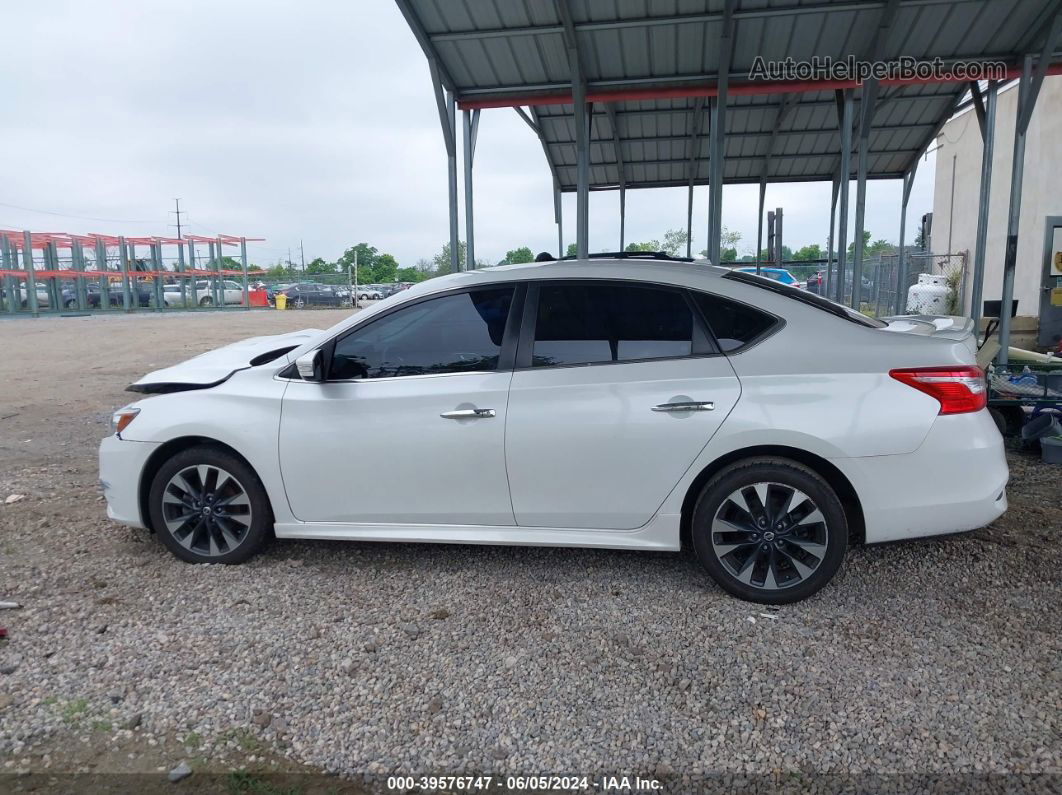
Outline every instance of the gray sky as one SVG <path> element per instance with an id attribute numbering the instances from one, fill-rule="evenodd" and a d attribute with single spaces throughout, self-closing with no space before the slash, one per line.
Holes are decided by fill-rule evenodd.
<path id="1" fill-rule="evenodd" d="M 336 258 L 346 247 L 362 240 L 394 254 L 403 266 L 433 255 L 447 239 L 446 160 L 425 59 L 392 0 L 247 0 L 162 2 L 42 0 L 5 5 L 5 45 L 0 49 L 5 141 L 0 198 L 0 228 L 138 235 L 174 235 L 173 197 L 181 197 L 191 233 L 246 235 L 268 239 L 251 247 L 252 262 L 271 264 L 304 241 L 306 257 Z M 475 176 L 477 258 L 495 262 L 517 245 L 555 250 L 550 176 L 538 140 L 511 109 L 482 112 Z M 766 206 L 784 208 L 786 245 L 826 244 L 830 195 L 828 184 L 770 186 Z M 629 191 L 627 241 L 660 238 L 667 228 L 685 228 L 686 189 Z M 866 224 L 874 236 L 898 239 L 900 182 L 869 183 Z M 738 251 L 755 247 L 757 187 L 726 187 L 722 222 L 744 235 Z M 591 250 L 614 249 L 618 241 L 618 193 L 593 193 L 590 208 Z M 919 167 L 910 203 L 908 227 L 932 207 L 933 155 Z M 696 189 L 694 247 L 703 249 L 707 214 L 707 188 Z M 566 242 L 575 239 L 575 196 L 565 195 Z"/>

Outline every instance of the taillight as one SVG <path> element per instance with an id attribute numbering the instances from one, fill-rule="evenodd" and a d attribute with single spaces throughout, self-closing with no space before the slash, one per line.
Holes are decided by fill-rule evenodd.
<path id="1" fill-rule="evenodd" d="M 984 373 L 978 366 L 967 366 L 915 368 L 890 370 L 889 376 L 935 398 L 940 402 L 940 414 L 954 414 L 978 411 L 987 405 L 987 391 Z"/>

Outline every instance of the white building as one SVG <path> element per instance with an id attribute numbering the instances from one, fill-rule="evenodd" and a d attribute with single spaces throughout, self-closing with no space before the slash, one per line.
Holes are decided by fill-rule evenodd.
<path id="1" fill-rule="evenodd" d="M 1062 271 L 1049 261 L 1062 247 L 1062 77 L 1045 78 L 1027 133 L 1014 295 L 1019 302 L 1018 316 L 1040 317 L 1040 345 L 1055 347 L 1062 332 L 1062 306 L 1051 306 L 1052 292 L 1043 288 L 1062 288 Z M 982 153 L 982 141 L 976 115 L 971 108 L 947 122 L 937 139 L 936 164 L 931 246 L 934 253 L 969 251 L 971 272 L 975 247 Z M 990 300 L 1001 298 L 1018 87 L 1016 82 L 998 93 L 983 299 Z M 1053 295 L 1062 304 L 1062 289 L 1058 289 Z M 966 290 L 966 311 L 970 309 L 969 289 Z"/>

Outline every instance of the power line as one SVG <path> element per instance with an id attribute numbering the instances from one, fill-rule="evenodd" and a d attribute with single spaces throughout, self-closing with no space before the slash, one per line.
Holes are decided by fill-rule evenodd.
<path id="1" fill-rule="evenodd" d="M 130 219 L 118 219 L 87 216 L 78 215 L 38 209 L 0 202 L 0 206 L 23 211 L 60 217 L 70 218 L 74 219 L 113 223 L 155 224 L 158 220 Z"/>

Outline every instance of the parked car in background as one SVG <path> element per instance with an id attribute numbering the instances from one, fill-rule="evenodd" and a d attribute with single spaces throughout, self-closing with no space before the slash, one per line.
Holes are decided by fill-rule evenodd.
<path id="1" fill-rule="evenodd" d="M 98 282 L 94 281 L 85 281 L 86 304 L 89 309 L 99 309 L 102 302 L 102 292 Z M 78 305 L 76 285 L 68 284 L 63 287 L 62 294 L 63 306 L 68 309 L 77 309 Z M 108 287 L 108 304 L 113 307 L 122 305 L 122 296 L 120 288 L 116 291 L 113 284 Z"/>
<path id="2" fill-rule="evenodd" d="M 759 274 L 761 276 L 786 285 L 803 289 L 806 285 L 791 274 L 787 269 L 772 267 L 761 267 Z M 734 269 L 739 272 L 757 274 L 756 267 L 743 267 Z"/>
<path id="3" fill-rule="evenodd" d="M 114 413 L 114 433 L 100 444 L 100 475 L 111 519 L 150 529 L 178 557 L 188 562 L 241 563 L 271 538 L 518 544 L 656 550 L 692 549 L 712 577 L 729 593 L 757 602 L 786 603 L 808 597 L 832 579 L 852 542 L 881 542 L 975 529 L 1005 511 L 1008 470 L 1001 436 L 986 408 L 985 374 L 976 366 L 972 323 L 879 321 L 807 292 L 749 273 L 691 263 L 593 259 L 500 267 L 442 276 L 351 316 L 332 328 L 245 340 L 145 376 L 129 388 L 151 396 Z M 296 285 L 288 293 L 311 295 L 319 285 Z"/>
<path id="4" fill-rule="evenodd" d="M 381 300 L 384 296 L 383 292 L 379 289 L 374 287 L 358 287 L 358 300 Z"/>
<path id="5" fill-rule="evenodd" d="M 300 309 L 308 306 L 342 306 L 344 302 L 331 285 L 316 283 L 299 283 L 283 291 L 287 298 L 287 307 Z"/>
<path id="6" fill-rule="evenodd" d="M 239 305 L 243 303 L 243 289 L 241 284 L 233 280 L 219 280 L 218 285 L 222 303 L 226 305 Z M 213 279 L 206 279 L 195 282 L 196 298 L 199 306 L 209 306 L 214 305 Z"/>
<path id="7" fill-rule="evenodd" d="M 825 271 L 819 271 L 807 279 L 805 287 L 808 291 L 818 295 L 823 295 L 825 288 Z"/>

